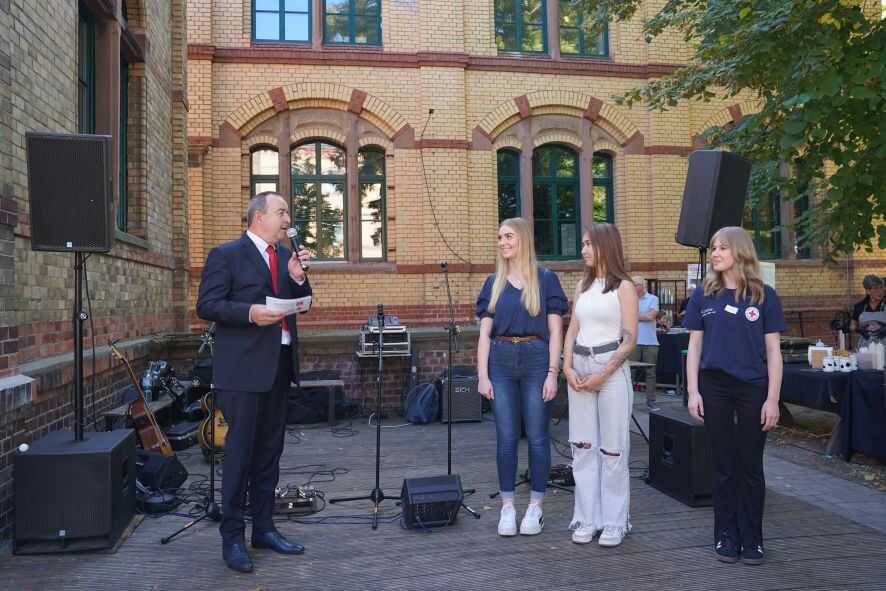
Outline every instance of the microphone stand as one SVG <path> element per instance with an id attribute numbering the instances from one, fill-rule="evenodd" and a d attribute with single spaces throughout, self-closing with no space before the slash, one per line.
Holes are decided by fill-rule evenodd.
<path id="1" fill-rule="evenodd" d="M 383 358 L 384 310 L 383 304 L 378 304 L 377 308 L 378 338 L 377 373 L 376 418 L 376 446 L 375 469 L 375 487 L 369 495 L 331 499 L 328 503 L 333 504 L 361 500 L 371 500 L 373 504 L 372 513 L 372 529 L 376 530 L 378 526 L 379 506 L 386 498 L 399 499 L 399 496 L 386 497 L 380 486 L 380 457 L 381 435 Z"/>
<path id="2" fill-rule="evenodd" d="M 210 467 L 209 491 L 203 513 L 186 524 L 181 528 L 168 536 L 161 539 L 161 544 L 167 544 L 175 537 L 208 517 L 218 523 L 222 516 L 220 508 L 215 500 L 215 428 L 216 398 L 217 394 L 214 388 L 214 384 L 210 384 L 210 407 L 209 411 L 210 429 L 209 463 Z M 211 357 L 213 353 L 213 342 L 216 323 L 213 322 L 204 334 L 198 352 L 198 356 L 208 345 Z"/>
<path id="3" fill-rule="evenodd" d="M 453 412 L 452 396 L 454 379 L 452 357 L 454 348 L 458 351 L 457 339 L 458 329 L 455 323 L 454 310 L 448 274 L 448 263 L 444 261 L 439 264 L 443 271 L 446 288 L 448 303 L 449 321 L 447 325 L 448 339 L 447 373 L 447 475 L 452 475 L 452 434 Z M 460 506 L 476 519 L 480 519 L 480 514 L 463 502 Z M 464 489 L 462 493 L 471 494 L 475 493 L 477 489 Z"/>

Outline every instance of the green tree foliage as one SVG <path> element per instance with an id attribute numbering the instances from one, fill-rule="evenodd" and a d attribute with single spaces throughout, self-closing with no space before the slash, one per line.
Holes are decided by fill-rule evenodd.
<path id="1" fill-rule="evenodd" d="M 752 192 L 779 190 L 787 198 L 802 199 L 815 192 L 820 197 L 809 202 L 818 204 L 798 221 L 814 242 L 827 244 L 830 257 L 860 248 L 886 247 L 886 149 L 886 35 L 878 0 L 667 0 L 662 9 L 643 25 L 647 43 L 666 31 L 677 30 L 694 50 L 693 62 L 659 79 L 654 79 L 614 99 L 629 106 L 642 105 L 661 111 L 685 102 L 750 96 L 761 101 L 761 111 L 745 116 L 739 123 L 715 127 L 704 132 L 712 146 L 727 148 L 757 163 L 802 161 L 789 181 L 778 174 L 779 167 L 769 166 L 769 174 L 755 180 Z M 589 14 L 608 14 L 611 20 L 632 19 L 643 0 L 577 0 Z"/>

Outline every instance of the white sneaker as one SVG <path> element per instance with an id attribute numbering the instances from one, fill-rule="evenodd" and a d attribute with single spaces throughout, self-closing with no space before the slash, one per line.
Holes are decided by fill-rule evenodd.
<path id="1" fill-rule="evenodd" d="M 498 535 L 503 536 L 514 536 L 517 534 L 516 513 L 514 506 L 511 504 L 507 504 L 502 507 L 500 514 L 500 518 L 498 526 Z"/>
<path id="2" fill-rule="evenodd" d="M 530 504 L 525 513 L 520 525 L 520 535 L 536 535 L 541 533 L 544 523 L 543 512 L 540 506 L 536 504 Z"/>
<path id="3" fill-rule="evenodd" d="M 624 530 L 618 527 L 609 525 L 611 526 L 605 526 L 598 542 L 600 546 L 608 547 L 612 547 L 620 545 L 624 538 Z"/>
<path id="4" fill-rule="evenodd" d="M 598 531 L 593 526 L 581 526 L 574 530 L 572 534 L 572 541 L 577 544 L 587 544 L 592 541 Z"/>

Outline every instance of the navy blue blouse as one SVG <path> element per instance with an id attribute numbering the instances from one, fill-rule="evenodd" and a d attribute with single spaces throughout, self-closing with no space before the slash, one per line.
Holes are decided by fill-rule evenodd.
<path id="1" fill-rule="evenodd" d="M 480 318 L 488 317 L 493 318 L 492 337 L 501 336 L 536 336 L 546 341 L 550 340 L 547 319 L 548 314 L 562 315 L 568 311 L 568 301 L 555 272 L 539 267 L 540 298 L 541 302 L 540 313 L 534 317 L 530 316 L 521 301 L 522 290 L 515 287 L 509 282 L 499 297 L 494 314 L 488 311 L 492 288 L 495 278 L 494 273 L 487 278 L 476 301 L 476 315 Z"/>

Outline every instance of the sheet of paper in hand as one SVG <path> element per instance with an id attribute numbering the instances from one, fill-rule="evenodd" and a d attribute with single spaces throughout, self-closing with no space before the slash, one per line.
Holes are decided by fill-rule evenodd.
<path id="1" fill-rule="evenodd" d="M 283 312 L 287 315 L 306 312 L 310 309 L 312 300 L 311 295 L 294 299 L 284 299 L 269 297 L 266 298 L 266 306 L 271 310 L 277 312 Z"/>

